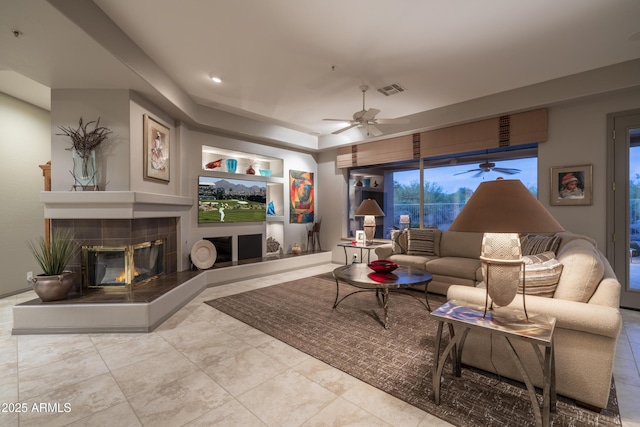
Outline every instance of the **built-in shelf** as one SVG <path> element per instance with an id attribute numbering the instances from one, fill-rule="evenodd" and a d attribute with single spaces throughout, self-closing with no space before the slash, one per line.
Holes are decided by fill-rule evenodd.
<path id="1" fill-rule="evenodd" d="M 282 249 L 286 251 L 285 234 L 285 220 L 287 212 L 285 208 L 285 184 L 284 163 L 283 159 L 250 153 L 202 145 L 202 176 L 232 180 L 243 180 L 261 182 L 266 182 L 266 195 L 267 207 L 271 203 L 276 215 L 266 216 L 265 239 L 272 236 L 282 245 Z M 227 165 L 228 158 L 237 161 L 236 172 L 230 172 Z M 271 170 L 271 176 L 260 175 L 260 170 Z M 246 170 L 250 166 L 255 170 L 255 174 L 247 174 Z M 208 168 L 207 164 L 212 162 L 216 163 L 216 168 Z"/>

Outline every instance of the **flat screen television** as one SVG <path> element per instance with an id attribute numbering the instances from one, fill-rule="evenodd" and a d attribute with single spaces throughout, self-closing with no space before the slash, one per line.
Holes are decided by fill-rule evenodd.
<path id="1" fill-rule="evenodd" d="M 259 181 L 198 176 L 198 223 L 205 223 L 260 222 L 266 221 L 266 196 L 267 188 L 266 181 Z"/>

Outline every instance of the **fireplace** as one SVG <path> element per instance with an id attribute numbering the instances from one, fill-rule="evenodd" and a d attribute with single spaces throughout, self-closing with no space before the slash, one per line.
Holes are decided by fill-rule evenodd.
<path id="1" fill-rule="evenodd" d="M 116 289 L 132 289 L 135 285 L 162 274 L 165 270 L 164 261 L 164 243 L 162 239 L 133 245 L 107 246 L 82 246 L 82 256 L 84 268 L 84 285 L 89 288 Z"/>
<path id="2" fill-rule="evenodd" d="M 158 254 L 160 262 L 155 265 L 161 266 L 166 275 L 177 271 L 178 252 L 177 237 L 177 218 L 166 218 L 108 219 L 53 219 L 51 224 L 52 230 L 69 231 L 74 237 L 75 245 L 77 249 L 69 266 L 69 270 L 76 272 L 83 278 L 82 288 L 94 287 L 105 279 L 96 280 L 101 274 L 102 266 L 94 266 L 92 273 L 88 271 L 88 256 L 83 256 L 83 247 L 91 247 L 97 249 L 102 249 L 99 264 L 104 264 L 105 274 L 107 264 L 115 264 L 118 259 L 124 269 L 124 248 L 130 247 L 131 254 L 144 252 L 143 247 L 148 243 L 162 241 L 162 254 Z M 126 290 L 145 280 L 145 272 L 142 277 L 121 283 L 121 281 L 112 281 L 110 286 L 97 286 L 106 289 L 113 289 Z M 140 261 L 136 260 L 134 265 L 141 265 L 144 269 L 150 269 Z M 79 287 L 73 294 L 81 295 L 83 290 Z M 88 281 L 91 275 L 92 281 Z"/>

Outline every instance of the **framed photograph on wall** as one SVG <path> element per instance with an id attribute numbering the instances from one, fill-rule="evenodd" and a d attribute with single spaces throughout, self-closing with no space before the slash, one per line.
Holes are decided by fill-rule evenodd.
<path id="1" fill-rule="evenodd" d="M 592 165 L 584 165 L 580 166 L 551 167 L 551 205 L 559 206 L 592 205 Z"/>
<path id="2" fill-rule="evenodd" d="M 364 230 L 356 230 L 355 239 L 357 243 L 357 245 L 363 245 L 363 247 L 366 243 L 366 236 Z"/>
<path id="3" fill-rule="evenodd" d="M 143 145 L 144 149 L 144 179 L 161 181 L 166 182 L 170 182 L 170 129 L 149 116 L 145 114 L 144 117 Z"/>

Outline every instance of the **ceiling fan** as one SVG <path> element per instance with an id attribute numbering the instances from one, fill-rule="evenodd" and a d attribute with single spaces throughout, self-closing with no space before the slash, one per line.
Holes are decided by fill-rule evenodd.
<path id="1" fill-rule="evenodd" d="M 493 171 L 496 172 L 511 175 L 521 172 L 521 169 L 496 167 L 496 163 L 486 161 L 479 164 L 478 168 L 472 169 L 454 174 L 454 175 L 458 175 L 475 172 L 475 173 L 472 177 L 474 178 L 482 176 L 484 173 Z"/>
<path id="2" fill-rule="evenodd" d="M 361 127 L 366 129 L 368 135 L 379 136 L 384 133 L 375 125 L 388 124 L 404 124 L 409 123 L 409 119 L 376 119 L 375 116 L 381 111 L 375 108 L 365 109 L 365 93 L 370 88 L 366 85 L 361 85 L 360 89 L 362 92 L 362 97 L 363 103 L 362 110 L 353 114 L 353 119 L 323 119 L 327 121 L 333 121 L 348 122 L 349 125 L 331 133 L 334 134 L 338 134 L 355 127 Z"/>

